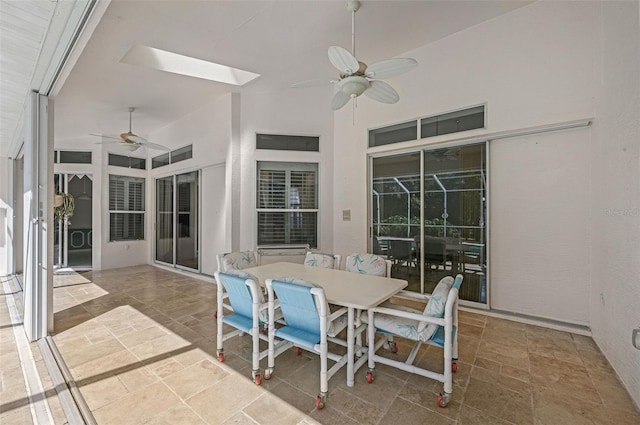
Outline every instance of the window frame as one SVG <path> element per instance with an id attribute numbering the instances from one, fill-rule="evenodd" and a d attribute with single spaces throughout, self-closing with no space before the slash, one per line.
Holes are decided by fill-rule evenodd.
<path id="1" fill-rule="evenodd" d="M 307 245 L 311 248 L 317 248 L 319 244 L 320 212 L 320 193 L 320 165 L 318 161 L 284 161 L 258 160 L 256 163 L 255 185 L 256 183 L 254 200 L 255 204 L 256 245 L 260 248 L 263 247 L 285 247 Z M 284 224 L 283 238 L 286 242 L 272 244 L 264 243 L 260 243 L 261 226 L 260 219 L 260 213 L 306 214 L 310 213 L 315 215 L 315 224 L 314 241 L 300 242 L 291 242 L 291 229 L 287 220 Z M 261 192 L 260 183 L 260 178 L 261 166 L 272 166 L 271 171 L 285 171 L 285 188 L 286 192 L 284 196 L 287 208 L 260 208 L 260 201 Z M 315 208 L 291 208 L 290 201 L 291 177 L 291 172 L 300 172 L 309 171 L 314 172 L 314 196 Z"/>
<path id="2" fill-rule="evenodd" d="M 146 240 L 146 179 L 147 178 L 143 177 L 122 175 L 108 173 L 108 224 L 109 222 L 108 234 L 109 242 L 142 241 Z M 125 228 L 127 224 L 123 224 L 122 234 L 122 238 L 114 238 L 112 230 L 114 214 L 135 215 L 142 215 L 142 222 L 141 227 L 142 237 L 123 237 L 127 233 L 131 233 L 131 231 L 125 233 Z M 124 186 L 122 203 L 124 209 L 112 209 L 112 183 L 113 179 L 120 181 L 124 181 Z M 130 209 L 129 203 L 130 201 L 130 185 L 135 182 L 141 184 L 142 193 L 140 199 L 141 205 L 141 209 Z"/>

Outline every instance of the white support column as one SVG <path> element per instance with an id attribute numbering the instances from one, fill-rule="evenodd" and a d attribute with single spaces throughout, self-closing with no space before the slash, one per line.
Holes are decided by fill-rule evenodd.
<path id="1" fill-rule="evenodd" d="M 24 163 L 24 328 L 29 340 L 34 341 L 46 336 L 53 327 L 52 290 L 52 235 L 48 230 L 53 228 L 50 209 L 53 195 L 51 186 L 53 142 L 53 111 L 49 111 L 49 98 L 33 92 L 27 102 L 25 114 Z"/>

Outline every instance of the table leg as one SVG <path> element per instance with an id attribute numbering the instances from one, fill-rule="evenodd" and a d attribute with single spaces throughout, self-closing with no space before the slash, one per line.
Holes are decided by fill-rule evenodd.
<path id="1" fill-rule="evenodd" d="M 347 387 L 353 387 L 354 383 L 354 340 L 355 334 L 354 327 L 354 308 L 350 307 L 348 309 L 347 339 Z"/>

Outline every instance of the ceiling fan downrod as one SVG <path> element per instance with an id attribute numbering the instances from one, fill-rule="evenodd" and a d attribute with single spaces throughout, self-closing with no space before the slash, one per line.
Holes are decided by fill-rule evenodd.
<path id="1" fill-rule="evenodd" d="M 129 133 L 132 134 L 132 114 L 135 110 L 135 107 L 129 107 L 128 110 L 130 115 L 129 126 Z"/>
<path id="2" fill-rule="evenodd" d="M 360 1 L 356 0 L 351 0 L 347 2 L 347 10 L 351 11 L 352 17 L 352 52 L 351 52 L 354 57 L 356 56 L 355 53 L 355 14 L 359 9 L 361 4 Z"/>

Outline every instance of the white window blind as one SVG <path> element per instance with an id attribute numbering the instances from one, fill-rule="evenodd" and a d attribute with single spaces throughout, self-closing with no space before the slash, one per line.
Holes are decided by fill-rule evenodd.
<path id="1" fill-rule="evenodd" d="M 317 247 L 318 187 L 317 182 L 318 166 L 314 163 L 296 163 L 258 162 L 257 203 L 258 229 L 258 246 L 275 245 L 294 245 L 307 244 L 311 247 Z"/>
<path id="2" fill-rule="evenodd" d="M 110 241 L 137 240 L 144 240 L 145 195 L 145 179 L 136 177 L 112 175 L 109 175 L 109 203 L 110 225 Z"/>

